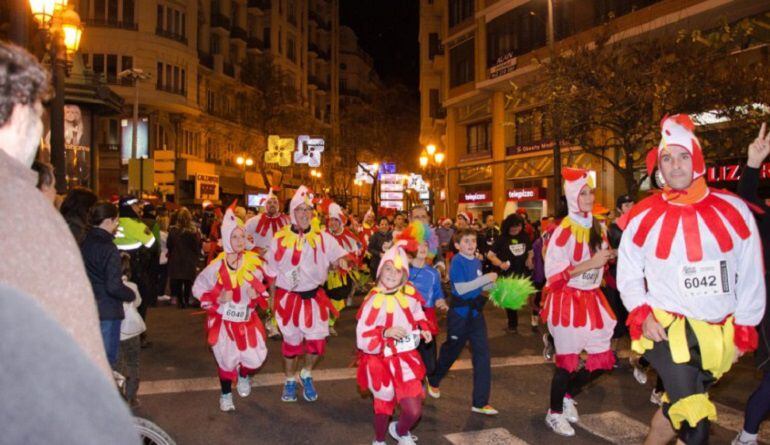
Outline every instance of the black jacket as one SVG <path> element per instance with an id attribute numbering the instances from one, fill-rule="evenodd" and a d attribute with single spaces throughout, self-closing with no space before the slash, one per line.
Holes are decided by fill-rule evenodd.
<path id="1" fill-rule="evenodd" d="M 87 233 L 81 245 L 81 252 L 88 277 L 91 283 L 97 304 L 100 320 L 118 320 L 124 318 L 123 303 L 133 301 L 135 296 L 132 290 L 123 284 L 120 253 L 113 241 L 113 236 L 101 228 L 91 228 Z"/>
<path id="2" fill-rule="evenodd" d="M 760 170 L 745 166 L 738 185 L 737 191 L 741 198 L 763 209 L 765 213 L 762 215 L 755 213 L 756 220 L 760 234 L 763 248 L 764 258 L 764 264 L 767 266 L 770 260 L 770 209 L 758 195 L 757 191 L 759 186 Z M 758 367 L 764 371 L 770 372 L 770 297 L 770 288 L 767 288 L 765 298 L 768 299 L 764 316 L 762 321 L 757 328 L 759 335 L 759 345 L 755 355 Z M 768 275 L 766 271 L 765 276 L 766 286 L 768 286 Z"/>
<path id="3" fill-rule="evenodd" d="M 199 233 L 188 230 L 184 230 L 178 227 L 172 227 L 167 240 L 168 256 L 168 275 L 171 280 L 194 280 L 197 274 L 197 266 L 200 255 L 201 245 Z"/>

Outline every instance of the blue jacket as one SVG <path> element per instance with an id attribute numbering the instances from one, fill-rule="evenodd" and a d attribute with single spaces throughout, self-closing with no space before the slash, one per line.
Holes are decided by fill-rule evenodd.
<path id="1" fill-rule="evenodd" d="M 135 295 L 132 290 L 123 284 L 121 260 L 119 250 L 113 242 L 113 236 L 101 228 L 91 228 L 86 235 L 80 247 L 86 271 L 92 286 L 97 305 L 100 320 L 119 320 L 124 318 L 123 303 L 135 300 Z"/>
<path id="2" fill-rule="evenodd" d="M 472 281 L 483 275 L 481 261 L 475 257 L 472 259 L 467 258 L 461 254 L 456 254 L 452 259 L 449 273 L 449 277 L 452 284 L 452 294 L 457 298 L 464 300 L 473 300 L 480 296 L 482 291 L 481 286 L 464 294 L 460 294 L 454 284 Z M 470 308 L 467 306 L 461 306 L 452 308 L 459 316 L 466 317 Z M 471 315 L 475 317 L 479 315 L 479 310 L 472 309 Z"/>
<path id="3" fill-rule="evenodd" d="M 435 301 L 444 298 L 443 291 L 441 285 L 441 278 L 439 272 L 431 266 L 425 265 L 419 268 L 410 265 L 409 270 L 409 279 L 412 284 L 419 292 L 425 301 L 424 307 L 429 308 L 434 307 Z"/>

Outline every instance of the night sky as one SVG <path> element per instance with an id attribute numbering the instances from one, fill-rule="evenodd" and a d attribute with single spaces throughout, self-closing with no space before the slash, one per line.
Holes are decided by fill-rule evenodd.
<path id="1" fill-rule="evenodd" d="M 373 57 L 376 71 L 386 84 L 402 83 L 417 95 L 419 82 L 419 46 L 418 39 L 419 17 L 419 0 L 340 0 L 340 10 L 341 24 L 352 28 L 358 36 L 360 46 Z"/>

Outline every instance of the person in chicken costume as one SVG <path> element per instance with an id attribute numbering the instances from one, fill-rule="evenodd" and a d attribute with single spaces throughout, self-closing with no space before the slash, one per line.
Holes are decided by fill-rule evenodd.
<path id="1" fill-rule="evenodd" d="M 272 304 L 277 323 L 283 337 L 282 348 L 285 364 L 286 380 L 281 400 L 295 403 L 297 388 L 296 374 L 299 355 L 305 355 L 305 362 L 299 374 L 305 400 L 314 402 L 318 396 L 314 386 L 311 371 L 324 351 L 329 331 L 329 317 L 339 315 L 321 286 L 327 279 L 329 268 L 333 266 L 343 270 L 347 269 L 346 252 L 333 236 L 320 228 L 320 222 L 313 216 L 312 195 L 307 187 L 300 186 L 290 202 L 290 224 L 281 228 L 272 241 L 267 253 L 265 272 L 272 280 L 271 287 L 273 298 Z"/>
<path id="2" fill-rule="evenodd" d="M 331 203 L 328 208 L 328 214 L 326 231 L 333 236 L 347 253 L 350 264 L 356 268 L 361 264 L 363 248 L 360 239 L 353 233 L 345 227 L 346 218 L 341 207 L 335 203 Z M 324 288 L 334 307 L 339 312 L 346 306 L 346 302 L 352 297 L 356 285 L 355 280 L 357 273 L 356 269 L 349 271 L 342 271 L 335 269 L 330 269 Z M 336 317 L 330 317 L 329 322 L 331 335 L 337 335 L 335 328 Z"/>
<path id="3" fill-rule="evenodd" d="M 415 437 L 411 435 L 410 430 L 420 418 L 424 396 L 422 382 L 425 376 L 425 368 L 417 349 L 421 339 L 427 342 L 432 340 L 429 326 L 422 308 L 423 301 L 417 290 L 407 281 L 409 276 L 409 260 L 403 247 L 408 243 L 403 240 L 398 242 L 385 253 L 377 271 L 377 284 L 366 297 L 359 311 L 356 338 L 359 351 L 358 370 L 358 384 L 362 391 L 370 391 L 373 396 L 375 440 L 372 445 L 384 445 L 387 431 L 401 445 L 414 445 Z M 398 421 L 388 423 L 397 403 L 401 407 Z"/>
<path id="4" fill-rule="evenodd" d="M 281 213 L 279 199 L 271 189 L 265 201 L 265 211 L 251 218 L 246 222 L 245 229 L 248 236 L 252 238 L 252 242 L 257 252 L 264 256 L 275 234 L 284 226 L 290 223 L 290 218 L 286 215 Z"/>
<path id="5" fill-rule="evenodd" d="M 243 221 L 235 217 L 232 206 L 226 211 L 221 226 L 221 238 L 224 250 L 197 276 L 192 291 L 207 314 L 206 322 L 208 343 L 211 347 L 218 366 L 221 386 L 220 408 L 223 412 L 235 410 L 232 398 L 231 383 L 237 380 L 237 389 L 240 396 L 245 398 L 252 391 L 249 375 L 262 366 L 267 354 L 265 330 L 256 311 L 256 307 L 267 308 L 267 292 L 263 282 L 263 263 L 258 254 L 245 249 L 247 242 Z"/>
<path id="6" fill-rule="evenodd" d="M 703 153 L 689 115 L 679 114 L 665 117 L 661 124 L 661 142 L 647 155 L 647 170 L 650 175 L 656 167 L 665 184 L 662 192 L 646 198 L 633 208 L 619 248 L 617 283 L 624 304 L 629 311 L 628 324 L 634 352 L 642 353 L 662 378 L 666 392 L 662 409 L 656 417 L 663 415 L 675 429 L 680 440 L 688 444 L 708 443 L 709 421 L 716 419 L 716 408 L 707 395 L 708 388 L 726 372 L 740 355 L 757 347 L 757 334 L 754 326 L 760 322 L 765 308 L 765 289 L 761 246 L 755 221 L 747 205 L 734 194 L 707 187 L 704 176 L 706 169 Z"/>
<path id="7" fill-rule="evenodd" d="M 614 253 L 609 247 L 605 229 L 592 215 L 595 183 L 589 171 L 581 169 L 563 168 L 564 190 L 569 212 L 551 235 L 545 255 L 544 267 L 548 290 L 541 314 L 554 340 L 556 367 L 551 385 L 550 408 L 546 417 L 546 423 L 555 433 L 566 436 L 572 436 L 576 433 L 570 423 L 576 423 L 579 419 L 573 398 L 583 384 L 603 371 L 612 369 L 615 359 L 611 349 L 611 339 L 616 322 L 614 314 L 600 289 L 605 265 Z M 584 350 L 587 354 L 584 367 L 578 371 L 580 355 Z"/>

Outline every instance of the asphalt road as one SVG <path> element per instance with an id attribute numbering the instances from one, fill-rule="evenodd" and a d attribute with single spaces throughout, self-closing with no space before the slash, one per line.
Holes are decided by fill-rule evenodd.
<path id="1" fill-rule="evenodd" d="M 240 442 L 267 444 L 370 444 L 373 438 L 371 400 L 358 392 L 355 380 L 354 357 L 355 309 L 346 309 L 338 324 L 339 336 L 330 338 L 326 355 L 315 373 L 316 386 L 320 396 L 317 402 L 284 403 L 280 401 L 283 377 L 279 341 L 268 341 L 268 358 L 256 377 L 251 395 L 244 399 L 234 393 L 236 412 L 222 413 L 218 407 L 219 392 L 214 360 L 205 343 L 202 313 L 194 309 L 179 310 L 173 307 L 150 308 L 148 319 L 148 333 L 153 346 L 142 351 L 140 401 L 136 414 L 153 420 L 181 444 L 228 444 Z M 621 367 L 596 381 L 577 397 L 581 419 L 575 438 L 564 438 L 551 432 L 543 423 L 553 365 L 542 360 L 540 335 L 530 332 L 528 310 L 520 314 L 519 336 L 505 333 L 505 312 L 487 305 L 486 311 L 493 361 L 493 385 L 491 403 L 501 412 L 496 418 L 470 413 L 471 371 L 467 349 L 456 367 L 442 383 L 441 399 L 426 399 L 422 419 L 413 432 L 422 444 L 569 444 L 640 443 L 655 408 L 648 400 L 655 376 L 651 373 L 648 384 L 643 387 L 634 380 L 627 360 L 621 360 Z M 741 411 L 746 399 L 759 380 L 750 358 L 745 358 L 712 390 L 712 396 L 719 404 L 720 418 L 712 428 L 712 444 L 728 444 L 740 427 Z M 766 429 L 761 437 L 767 442 L 770 438 L 770 432 Z"/>

